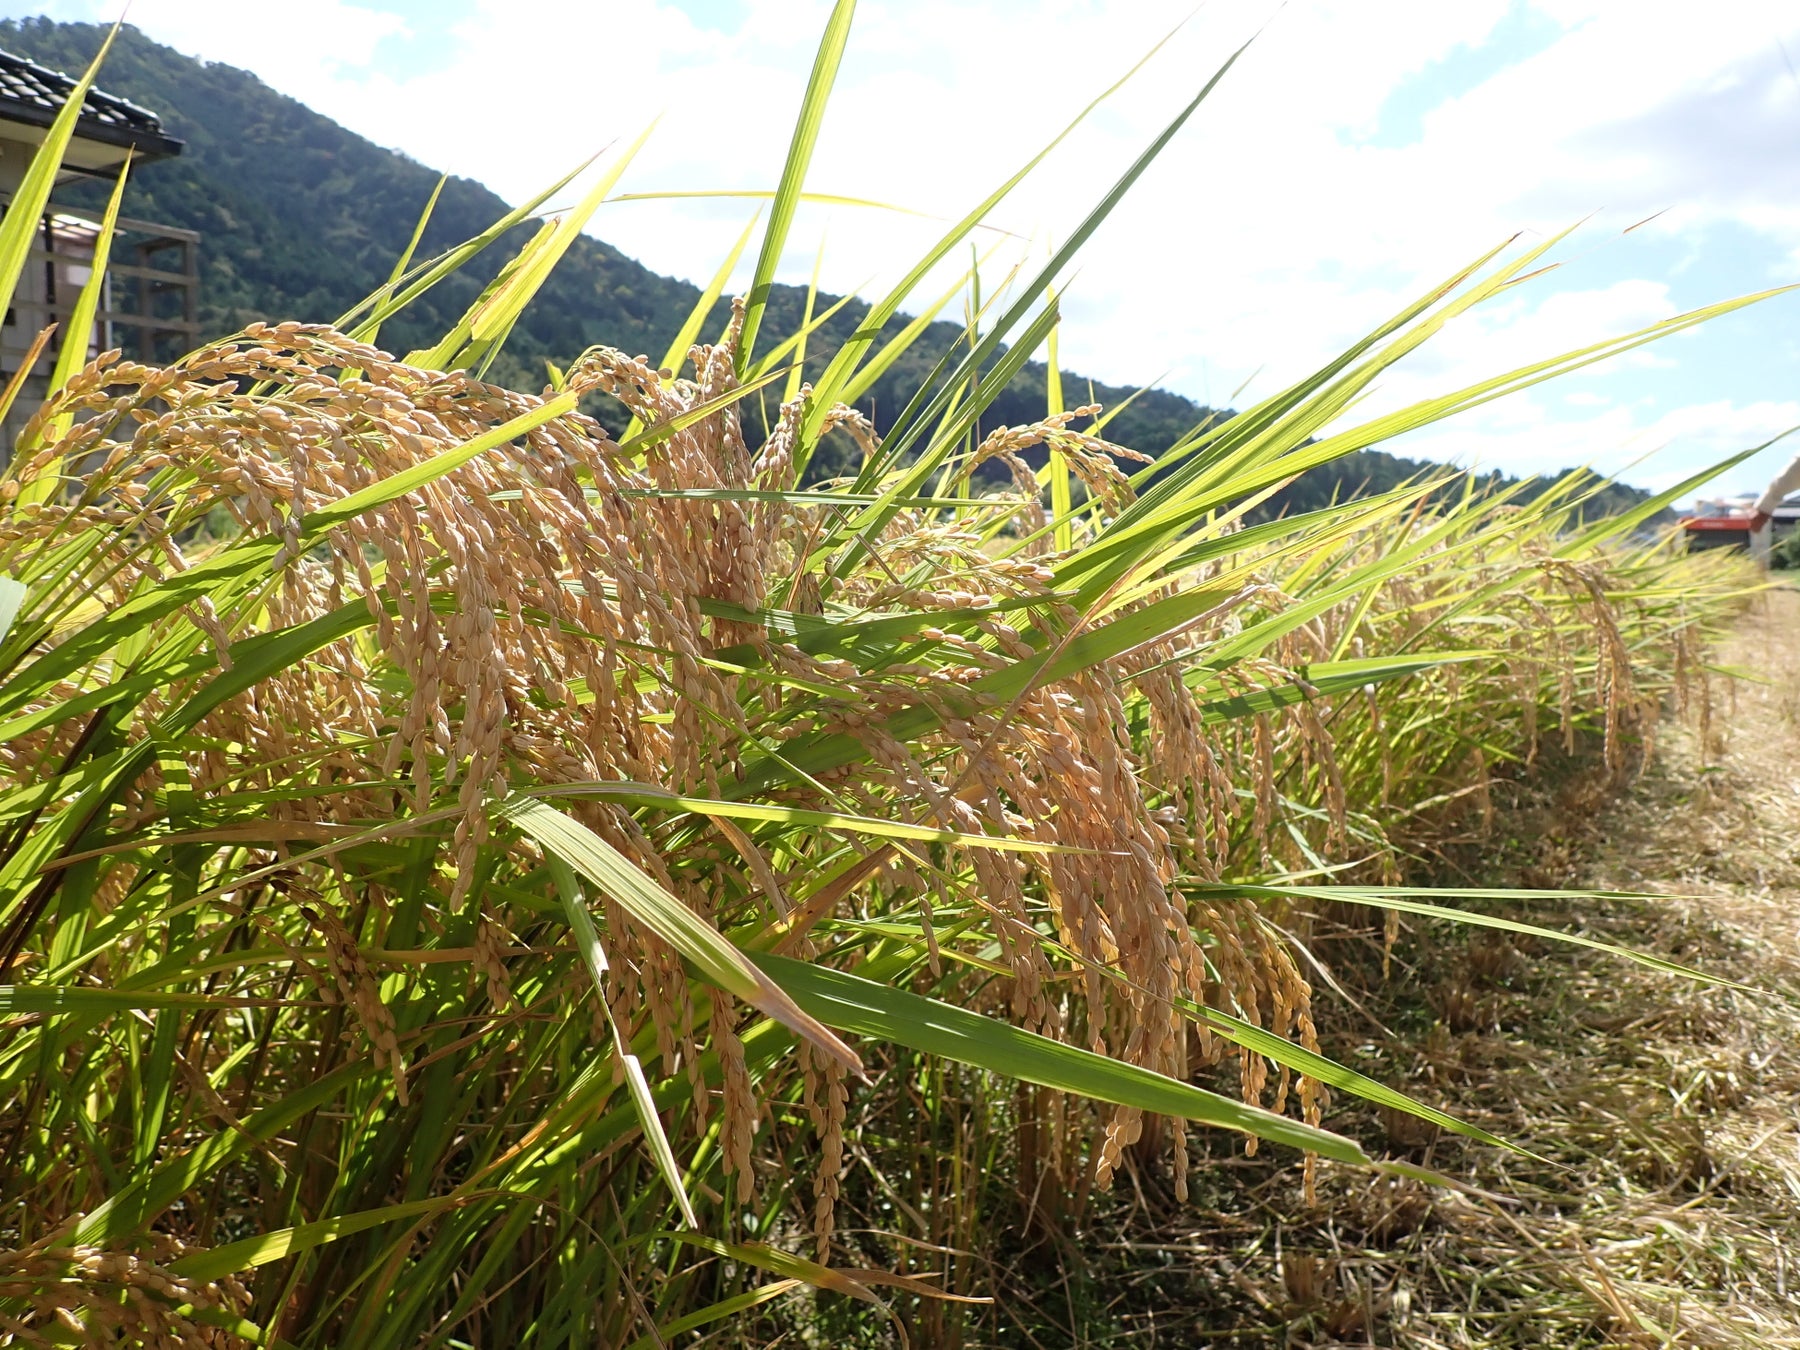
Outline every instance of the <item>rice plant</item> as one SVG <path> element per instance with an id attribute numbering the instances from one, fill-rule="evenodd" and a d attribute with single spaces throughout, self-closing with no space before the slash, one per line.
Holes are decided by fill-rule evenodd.
<path id="1" fill-rule="evenodd" d="M 1226 72 L 1204 86 L 1038 274 L 1001 297 L 884 438 L 855 409 L 860 392 L 918 333 L 894 316 L 1027 169 L 947 232 L 822 371 L 802 367 L 805 332 L 766 342 L 761 318 L 851 17 L 841 2 L 826 33 L 747 296 L 722 332 L 698 342 L 712 295 L 661 363 L 596 346 L 535 395 L 482 382 L 511 325 L 631 157 L 618 155 L 580 205 L 544 229 L 437 347 L 398 359 L 377 346 L 380 323 L 536 207 L 445 257 L 398 264 L 392 284 L 334 324 L 253 325 L 160 368 L 103 355 L 59 370 L 0 487 L 0 1108 L 9 1168 L 0 1197 L 0 1336 L 14 1344 L 650 1346 L 747 1317 L 806 1286 L 870 1303 L 982 1296 L 951 1262 L 936 1277 L 857 1268 L 835 1231 L 857 1104 L 959 1074 L 995 1099 L 991 1159 L 1027 1174 L 1049 1221 L 1077 1210 L 1134 1146 L 1166 1149 L 1177 1195 L 1187 1190 L 1190 1123 L 1291 1150 L 1297 1164 L 1396 1169 L 1321 1124 L 1330 1091 L 1355 1093 L 1507 1146 L 1320 1055 L 1308 979 L 1285 931 L 1323 899 L 1504 927 L 1517 922 L 1400 885 L 1408 830 L 1480 803 L 1491 774 L 1528 770 L 1543 739 L 1593 732 L 1620 775 L 1645 751 L 1666 693 L 1706 706 L 1705 632 L 1755 584 L 1730 559 L 1686 559 L 1634 533 L 1690 482 L 1622 518 L 1582 524 L 1579 479 L 1524 505 L 1424 481 L 1392 494 L 1246 528 L 1258 498 L 1308 468 L 1750 302 L 1733 300 L 1356 425 L 1356 398 L 1450 319 L 1524 279 L 1553 244 L 1483 256 L 1319 371 L 1225 423 L 1201 426 L 1153 464 L 1106 439 L 1104 409 L 1051 406 L 1029 427 L 983 427 L 984 405 L 1056 332 L 1053 285 L 1084 240 Z M 833 437 L 854 447 L 855 477 L 808 487 L 807 465 Z M 789 380 L 766 435 L 747 430 L 744 400 Z M 32 226 L 25 194 L 0 228 L 0 255 Z M 631 418 L 612 432 L 590 413 L 603 395 Z"/>

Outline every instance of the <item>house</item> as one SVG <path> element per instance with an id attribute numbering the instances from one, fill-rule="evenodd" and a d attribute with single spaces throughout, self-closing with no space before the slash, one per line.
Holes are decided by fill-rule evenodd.
<path id="1" fill-rule="evenodd" d="M 90 354 L 118 346 L 135 359 L 154 362 L 171 360 L 197 345 L 198 234 L 123 217 L 117 220 L 105 285 L 89 342 Z M 100 218 L 68 207 L 54 206 L 40 218 L 37 241 L 0 330 L 0 385 L 14 377 L 43 327 L 64 322 L 91 273 Z M 134 174 L 146 162 L 178 156 L 184 143 L 166 134 L 156 113 L 97 89 L 90 89 L 63 161 L 59 184 L 83 178 L 115 179 L 129 156 Z M 0 204 L 11 202 L 45 133 L 79 82 L 73 77 L 0 50 Z M 18 431 L 46 393 L 55 350 L 40 358 L 3 430 L 0 458 L 2 464 Z"/>
<path id="2" fill-rule="evenodd" d="M 1682 520 L 1689 552 L 1715 548 L 1731 548 L 1747 550 L 1759 558 L 1765 557 L 1773 544 L 1778 543 L 1800 528 L 1800 494 L 1790 495 L 1773 511 L 1768 529 L 1756 536 L 1749 531 L 1749 521 L 1757 499 L 1753 493 L 1735 497 L 1697 500 L 1693 512 Z"/>

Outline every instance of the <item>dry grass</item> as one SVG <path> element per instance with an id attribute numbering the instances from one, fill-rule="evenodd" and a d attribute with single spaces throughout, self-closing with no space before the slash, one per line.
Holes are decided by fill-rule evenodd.
<path id="1" fill-rule="evenodd" d="M 1800 1347 L 1800 677 L 1800 591 L 1780 590 L 1758 602 L 1724 649 L 1723 662 L 1757 678 L 1728 683 L 1703 756 L 1697 726 L 1666 727 L 1658 760 L 1623 796 L 1609 800 L 1600 775 L 1573 765 L 1553 792 L 1516 792 L 1492 839 L 1441 859 L 1447 882 L 1646 891 L 1668 899 L 1547 904 L 1522 918 L 1650 950 L 1769 991 L 1767 998 L 1690 985 L 1596 954 L 1526 940 L 1410 928 L 1396 947 L 1391 980 L 1382 983 L 1377 932 L 1322 927 L 1315 949 L 1364 1010 L 1334 998 L 1320 1034 L 1338 1057 L 1535 1151 L 1543 1163 L 1472 1145 L 1413 1119 L 1361 1109 L 1329 1118 L 1335 1127 L 1470 1182 L 1484 1194 L 1451 1194 L 1343 1173 L 1327 1178 L 1318 1207 L 1307 1207 L 1291 1173 L 1221 1156 L 1199 1171 L 1214 1182 L 1185 1215 L 1147 1198 L 1110 1215 L 1089 1254 L 1083 1289 L 1034 1290 L 1029 1303 L 1072 1344 L 1460 1347 L 1565 1346 Z"/>

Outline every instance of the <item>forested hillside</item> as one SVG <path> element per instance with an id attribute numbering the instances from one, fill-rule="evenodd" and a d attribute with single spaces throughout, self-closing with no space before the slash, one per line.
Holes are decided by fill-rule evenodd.
<path id="1" fill-rule="evenodd" d="M 112 49 L 101 86 L 155 110 L 187 148 L 179 159 L 146 165 L 130 185 L 126 214 L 201 232 L 202 331 L 228 332 L 254 320 L 330 321 L 384 282 L 439 177 L 434 170 L 358 136 L 233 66 L 194 60 L 126 26 Z M 665 350 L 700 294 L 696 286 L 652 272 L 599 240 L 582 237 L 514 332 L 494 377 L 520 388 L 542 384 L 546 359 L 562 364 L 595 342 L 656 356 Z M 1334 498 L 1392 487 L 1433 467 L 1384 453 L 1369 451 L 1315 470 L 1270 501 L 1261 513 L 1321 506 Z M 445 332 L 526 234 L 523 228 L 474 266 L 449 278 L 383 331 L 383 344 L 403 352 Z M 1109 425 L 1108 436 L 1147 453 L 1157 454 L 1204 419 L 1228 415 L 1166 391 L 1147 390 Z M 57 69 L 78 72 L 98 48 L 104 27 L 33 19 L 0 22 L 0 46 Z M 470 238 L 508 211 L 508 204 L 479 183 L 454 177 L 446 183 L 421 247 L 425 255 Z M 935 325 L 876 384 L 868 410 L 883 429 L 962 330 L 948 322 Z M 1045 408 L 1045 368 L 1033 363 L 998 397 L 984 422 L 988 426 L 1035 420 Z M 809 345 L 811 359 L 821 365 L 862 319 L 867 307 L 853 301 Z M 763 331 L 787 332 L 799 327 L 804 292 L 777 286 Z M 1118 406 L 1135 391 L 1063 373 L 1068 394 Z M 105 200 L 99 184 L 78 184 L 62 190 L 68 204 L 96 208 Z M 1619 510 L 1645 495 L 1620 485 L 1599 505 Z"/>

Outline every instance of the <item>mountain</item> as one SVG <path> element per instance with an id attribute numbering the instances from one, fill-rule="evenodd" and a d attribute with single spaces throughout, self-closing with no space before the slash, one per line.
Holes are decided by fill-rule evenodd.
<path id="1" fill-rule="evenodd" d="M 167 131 L 187 143 L 180 158 L 142 166 L 127 187 L 126 215 L 200 232 L 201 320 L 206 334 L 227 334 L 254 320 L 331 321 L 385 282 L 440 175 L 405 156 L 373 144 L 233 66 L 189 58 L 127 26 L 121 30 L 101 75 L 104 88 L 158 112 Z M 652 272 L 599 240 L 584 235 L 576 241 L 514 331 L 491 377 L 523 389 L 542 386 L 546 359 L 563 364 L 595 342 L 654 356 L 664 352 L 700 295 L 697 286 Z M 523 226 L 467 269 L 443 282 L 383 328 L 383 345 L 401 351 L 429 344 L 454 324 L 503 260 L 529 235 Z M 1265 512 L 1311 508 L 1340 497 L 1396 486 L 1432 466 L 1379 452 L 1365 452 L 1310 472 L 1266 505 Z M 1201 421 L 1230 415 L 1162 390 L 1146 390 L 1110 423 L 1107 435 L 1144 453 L 1158 454 Z M 104 26 L 30 18 L 0 22 L 0 46 L 59 70 L 79 72 L 90 62 L 105 34 Z M 453 177 L 446 182 L 421 246 L 421 258 L 475 236 L 510 208 L 480 183 Z M 962 332 L 955 324 L 937 323 L 883 377 L 872 391 L 873 419 L 883 429 Z M 1045 408 L 1045 367 L 1033 363 L 998 396 L 984 420 L 986 426 L 1030 422 Z M 822 364 L 859 323 L 867 307 L 853 300 L 809 341 L 809 362 Z M 805 292 L 779 285 L 772 294 L 764 332 L 789 333 L 800 325 Z M 1063 372 L 1064 388 L 1115 408 L 1134 392 Z M 58 190 L 65 204 L 96 210 L 104 204 L 104 186 L 82 182 Z M 1622 509 L 1646 495 L 1620 485 L 1602 508 Z M 723 307 L 706 331 L 717 332 Z"/>

